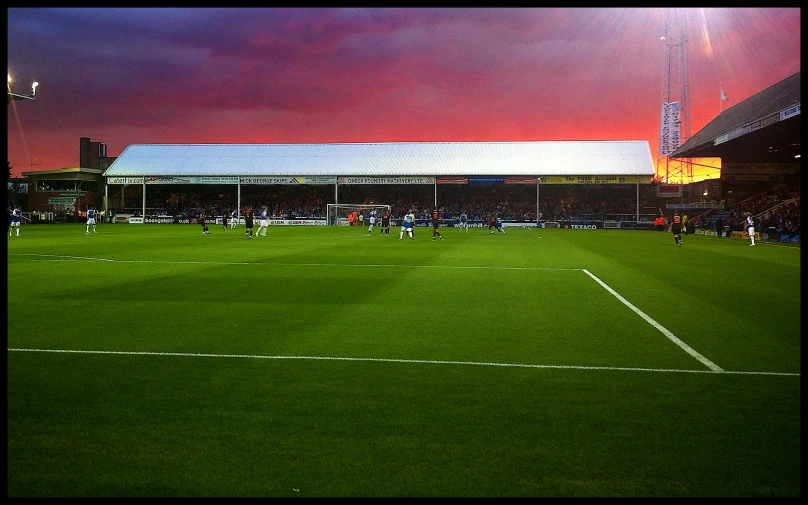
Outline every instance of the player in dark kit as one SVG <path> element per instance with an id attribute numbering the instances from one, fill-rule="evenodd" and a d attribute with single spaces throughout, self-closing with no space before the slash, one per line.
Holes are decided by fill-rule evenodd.
<path id="1" fill-rule="evenodd" d="M 390 215 L 389 211 L 385 211 L 382 218 L 380 230 L 380 234 L 384 233 L 385 235 L 389 236 L 390 226 Z"/>
<path id="2" fill-rule="evenodd" d="M 441 219 L 437 209 L 434 209 L 431 216 L 433 231 L 433 235 L 432 240 L 435 241 L 437 236 L 442 242 L 443 238 L 438 229 Z"/>
<path id="3" fill-rule="evenodd" d="M 222 222 L 224 231 L 227 231 L 228 229 L 228 212 L 229 211 L 225 210 L 222 215 Z"/>
<path id="4" fill-rule="evenodd" d="M 210 234 L 207 224 L 205 219 L 204 212 L 200 212 L 198 219 L 198 223 L 202 226 L 203 232 L 203 234 Z"/>
<path id="5" fill-rule="evenodd" d="M 252 210 L 247 210 L 244 215 L 245 224 L 246 232 L 246 238 L 250 240 L 252 239 L 253 229 L 253 214 Z"/>
<path id="6" fill-rule="evenodd" d="M 677 246 L 682 245 L 681 236 L 680 236 L 682 228 L 682 222 L 681 218 L 678 213 L 678 211 L 674 211 L 674 215 L 672 221 L 671 230 L 674 236 L 675 242 Z"/>

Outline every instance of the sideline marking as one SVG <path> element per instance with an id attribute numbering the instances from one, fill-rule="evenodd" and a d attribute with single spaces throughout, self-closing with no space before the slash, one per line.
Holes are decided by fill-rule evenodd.
<path id="1" fill-rule="evenodd" d="M 581 269 L 588 275 L 624 304 L 657 329 L 669 339 L 706 366 L 715 372 L 724 372 L 724 370 L 702 355 L 677 337 L 672 333 L 619 294 L 597 277 L 586 269 Z"/>
<path id="2" fill-rule="evenodd" d="M 508 267 L 486 266 L 460 266 L 426 265 L 384 264 L 339 264 L 317 263 L 289 263 L 267 262 L 227 262 L 205 261 L 178 261 L 156 260 L 119 260 L 107 258 L 29 253 L 21 253 L 17 254 L 9 254 L 9 257 L 16 256 L 32 256 L 42 258 L 53 258 L 51 259 L 31 259 L 22 261 L 67 261 L 74 260 L 97 261 L 116 263 L 176 264 L 200 264 L 223 265 L 261 265 L 284 266 L 315 266 L 338 267 L 387 267 L 420 268 L 470 269 L 511 270 L 573 271 L 580 271 L 580 268 L 557 268 L 535 267 Z"/>
<path id="3" fill-rule="evenodd" d="M 551 369 L 602 370 L 613 371 L 634 371 L 680 373 L 715 374 L 754 375 L 787 376 L 800 376 L 800 373 L 740 371 L 726 371 L 721 369 L 709 371 L 703 370 L 668 369 L 624 367 L 528 364 L 441 360 L 403 359 L 356 357 L 302 356 L 260 355 L 225 354 L 197 353 L 163 352 L 133 351 L 70 350 L 66 349 L 44 349 L 8 348 L 9 352 L 69 353 L 84 354 L 130 355 L 147 356 L 196 357 L 231 358 L 290 360 L 354 361 L 454 365 L 466 365 L 500 367 Z"/>

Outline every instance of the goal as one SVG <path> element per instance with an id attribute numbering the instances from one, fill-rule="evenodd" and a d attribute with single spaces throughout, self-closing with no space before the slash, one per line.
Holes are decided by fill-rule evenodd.
<path id="1" fill-rule="evenodd" d="M 546 228 L 560 228 L 560 223 L 556 221 L 549 221 L 544 223 L 543 222 L 543 227 Z"/>
<path id="2" fill-rule="evenodd" d="M 381 216 L 385 211 L 390 211 L 391 205 L 369 204 L 327 204 L 327 214 L 326 212 L 327 225 L 349 225 L 348 215 L 355 211 L 359 214 L 364 215 L 365 219 L 364 223 L 370 223 L 367 219 L 372 210 L 376 210 L 377 214 L 377 224 L 379 224 Z"/>
<path id="3" fill-rule="evenodd" d="M 604 229 L 621 229 L 621 222 L 617 221 L 603 221 Z"/>

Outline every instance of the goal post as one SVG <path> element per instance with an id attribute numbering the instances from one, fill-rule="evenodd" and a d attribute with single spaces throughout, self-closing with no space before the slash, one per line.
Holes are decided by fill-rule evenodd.
<path id="1" fill-rule="evenodd" d="M 368 223 L 367 219 L 371 211 L 376 210 L 377 214 L 377 223 L 380 223 L 381 215 L 386 211 L 390 211 L 391 205 L 373 204 L 327 204 L 327 214 L 326 212 L 327 225 L 349 225 L 348 216 L 354 211 L 365 216 L 365 223 Z"/>

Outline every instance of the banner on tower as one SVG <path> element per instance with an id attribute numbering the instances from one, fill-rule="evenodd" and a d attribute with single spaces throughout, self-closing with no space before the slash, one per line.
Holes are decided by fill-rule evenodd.
<path id="1" fill-rule="evenodd" d="M 661 156 L 667 156 L 680 147 L 681 143 L 680 129 L 681 119 L 681 112 L 680 103 L 678 102 L 663 102 L 661 111 L 660 134 L 659 151 Z"/>

